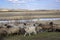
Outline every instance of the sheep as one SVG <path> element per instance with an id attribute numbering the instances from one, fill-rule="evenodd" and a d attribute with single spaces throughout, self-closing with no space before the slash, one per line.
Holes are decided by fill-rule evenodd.
<path id="1" fill-rule="evenodd" d="M 48 24 L 40 24 L 37 26 L 43 27 L 41 28 L 45 31 L 50 31 L 52 28 L 53 27 Z"/>
<path id="2" fill-rule="evenodd" d="M 24 27 L 25 25 L 23 24 L 19 24 L 18 26 L 20 30 L 19 31 L 20 34 L 24 34 L 25 32 Z"/>
<path id="3" fill-rule="evenodd" d="M 18 24 L 19 29 L 20 28 L 24 28 L 25 25 L 23 24 Z"/>
<path id="4" fill-rule="evenodd" d="M 18 33 L 20 29 L 19 28 L 19 27 L 13 24 L 11 25 L 12 24 L 8 24 L 4 26 L 6 26 L 6 31 L 8 35 L 11 34 Z"/>
<path id="5" fill-rule="evenodd" d="M 7 34 L 6 29 L 7 28 L 0 28 L 0 35 L 6 36 L 5 35 Z"/>
<path id="6" fill-rule="evenodd" d="M 12 34 L 17 33 L 19 32 L 19 28 L 15 27 L 17 28 L 9 28 L 7 31 L 8 34 Z"/>
<path id="7" fill-rule="evenodd" d="M 43 32 L 43 28 L 39 26 L 37 26 L 36 29 L 37 33 L 42 32 Z"/>
<path id="8" fill-rule="evenodd" d="M 30 37 L 31 33 L 37 34 L 36 29 L 36 27 L 32 26 L 27 26 L 26 25 L 25 30 L 26 31 L 24 35 L 25 37 L 28 33 Z"/>
<path id="9" fill-rule="evenodd" d="M 54 26 L 53 24 L 53 28 L 52 28 L 54 32 L 57 31 L 55 32 L 60 32 L 60 25 L 55 24 Z"/>
<path id="10" fill-rule="evenodd" d="M 13 34 L 18 33 L 16 34 L 20 33 L 18 34 L 23 33 L 25 33 L 24 26 L 23 24 L 17 24 L 19 25 L 11 24 L 6 24 L 2 26 L 7 29 L 5 30 L 7 33 L 7 35 Z"/>

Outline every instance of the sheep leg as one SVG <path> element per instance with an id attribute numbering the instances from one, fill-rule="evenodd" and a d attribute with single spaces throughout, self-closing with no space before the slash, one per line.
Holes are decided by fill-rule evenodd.
<path id="1" fill-rule="evenodd" d="M 34 34 L 37 34 L 36 30 L 35 32 L 34 30 Z"/>
<path id="2" fill-rule="evenodd" d="M 26 36 L 28 34 L 26 33 L 23 35 Z"/>
<path id="3" fill-rule="evenodd" d="M 30 36 L 31 36 L 30 32 L 29 35 Z"/>

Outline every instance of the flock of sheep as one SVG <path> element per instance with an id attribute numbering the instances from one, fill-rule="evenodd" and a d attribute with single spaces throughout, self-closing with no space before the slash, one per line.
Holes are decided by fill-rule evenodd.
<path id="1" fill-rule="evenodd" d="M 40 32 L 47 32 L 45 31 L 50 32 L 60 31 L 60 26 L 56 25 L 52 22 L 51 22 L 48 24 L 36 23 L 10 23 L 0 24 L 0 35 L 6 35 L 19 34 L 24 34 L 25 37 L 28 33 L 29 37 L 31 34 L 36 34 Z"/>

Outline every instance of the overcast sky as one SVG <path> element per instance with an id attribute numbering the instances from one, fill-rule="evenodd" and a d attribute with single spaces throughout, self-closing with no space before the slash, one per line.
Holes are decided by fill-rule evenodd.
<path id="1" fill-rule="evenodd" d="M 60 9 L 60 0 L 0 0 L 0 8 L 4 8 L 13 9 L 28 9 L 32 10 L 41 9 L 39 10 L 43 9 L 46 10 L 44 9 L 49 9 L 47 10 L 52 9 Z"/>

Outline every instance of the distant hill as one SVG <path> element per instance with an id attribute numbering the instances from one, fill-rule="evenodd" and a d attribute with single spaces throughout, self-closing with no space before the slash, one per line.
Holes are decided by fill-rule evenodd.
<path id="1" fill-rule="evenodd" d="M 0 9 L 0 12 L 60 12 L 60 10 L 33 10 L 21 9 Z"/>

